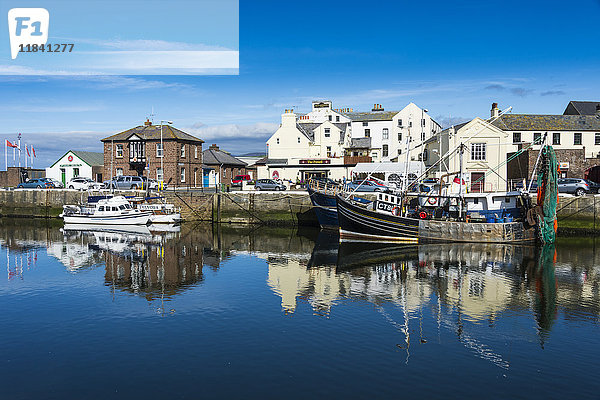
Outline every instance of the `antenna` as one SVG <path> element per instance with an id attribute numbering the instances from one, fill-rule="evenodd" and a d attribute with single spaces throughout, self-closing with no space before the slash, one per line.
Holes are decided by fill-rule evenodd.
<path id="1" fill-rule="evenodd" d="M 154 119 L 153 119 L 155 115 L 153 105 L 151 109 L 151 114 L 149 116 L 150 121 L 151 119 L 152 124 L 154 124 Z"/>

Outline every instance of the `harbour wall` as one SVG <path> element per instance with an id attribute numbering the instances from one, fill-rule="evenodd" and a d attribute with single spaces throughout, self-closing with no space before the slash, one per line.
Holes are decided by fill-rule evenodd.
<path id="1" fill-rule="evenodd" d="M 317 227 L 318 223 L 307 192 L 300 191 L 278 192 L 244 192 L 204 193 L 197 191 L 167 191 L 162 193 L 168 202 L 173 203 L 181 209 L 182 217 L 187 221 L 204 221 L 220 223 L 258 224 L 288 226 L 303 225 L 308 226 L 313 225 Z M 80 203 L 86 201 L 87 193 L 71 190 L 0 190 L 0 217 L 48 218 L 58 218 L 63 205 Z M 600 197 L 593 196 L 571 197 L 561 196 L 557 210 L 559 231 L 562 235 L 570 232 L 600 234 Z M 137 194 L 134 192 L 122 192 L 126 195 Z"/>
<path id="2" fill-rule="evenodd" d="M 182 218 L 187 221 L 204 221 L 226 223 L 258 224 L 287 226 L 304 225 L 319 226 L 309 198 L 306 192 L 275 192 L 269 193 L 259 192 L 204 193 L 197 191 L 167 191 L 162 193 L 168 203 L 172 203 L 181 209 Z M 87 198 L 88 193 L 71 190 L 46 190 L 27 189 L 23 190 L 0 190 L 0 217 L 46 218 L 58 218 L 64 204 L 73 204 L 84 203 Z M 134 192 L 122 192 L 123 195 L 141 195 Z"/>

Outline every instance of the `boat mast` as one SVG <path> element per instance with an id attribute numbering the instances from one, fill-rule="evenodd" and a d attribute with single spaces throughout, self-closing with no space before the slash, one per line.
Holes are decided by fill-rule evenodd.
<path id="1" fill-rule="evenodd" d="M 412 114 L 409 116 L 408 133 L 406 140 L 406 144 L 405 148 L 406 156 L 404 172 L 403 180 L 402 197 L 402 203 L 404 211 L 404 217 L 407 213 L 406 207 L 404 207 L 404 202 L 406 198 L 406 195 L 408 191 L 408 170 L 409 156 L 410 150 L 409 152 L 411 137 Z"/>
<path id="2" fill-rule="evenodd" d="M 464 143 L 460 142 L 459 155 L 459 163 L 460 167 L 459 184 L 459 220 L 462 220 L 462 216 L 463 196 L 462 190 L 463 174 L 463 163 Z"/>

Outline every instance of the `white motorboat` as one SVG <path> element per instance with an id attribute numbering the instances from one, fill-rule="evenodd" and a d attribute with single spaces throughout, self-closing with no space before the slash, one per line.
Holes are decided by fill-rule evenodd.
<path id="1" fill-rule="evenodd" d="M 144 211 L 151 211 L 150 221 L 153 225 L 157 223 L 172 224 L 177 223 L 181 221 L 181 214 L 176 208 L 173 204 L 163 203 L 142 203 L 137 205 L 137 209 Z"/>
<path id="2" fill-rule="evenodd" d="M 60 216 L 63 218 L 65 223 L 72 224 L 93 224 L 126 225 L 146 225 L 149 221 L 153 211 L 140 210 L 132 207 L 128 200 L 122 196 L 116 196 L 111 198 L 99 200 L 93 207 L 89 206 L 67 205 L 63 206 L 63 212 Z"/>

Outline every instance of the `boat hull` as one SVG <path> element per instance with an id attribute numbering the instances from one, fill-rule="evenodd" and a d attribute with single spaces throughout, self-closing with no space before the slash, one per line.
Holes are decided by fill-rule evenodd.
<path id="1" fill-rule="evenodd" d="M 152 212 L 140 212 L 133 215 L 101 216 L 87 215 L 67 215 L 63 216 L 65 224 L 83 224 L 106 225 L 146 225 L 149 221 Z"/>
<path id="2" fill-rule="evenodd" d="M 530 243 L 536 240 L 535 229 L 531 227 L 526 228 L 522 222 L 500 223 L 474 223 L 446 221 L 425 220 L 396 216 L 369 210 L 345 200 L 338 195 L 337 199 L 338 217 L 341 241 L 372 241 L 390 243 L 448 242 L 508 243 Z"/>
<path id="3" fill-rule="evenodd" d="M 318 192 L 309 187 L 307 189 L 316 215 L 321 228 L 328 229 L 338 229 L 338 221 L 336 200 L 334 195 Z"/>
<path id="4" fill-rule="evenodd" d="M 177 223 L 181 221 L 182 220 L 181 215 L 180 213 L 174 213 L 170 214 L 152 214 L 150 217 L 150 223 L 155 224 L 153 223 L 172 224 Z"/>

